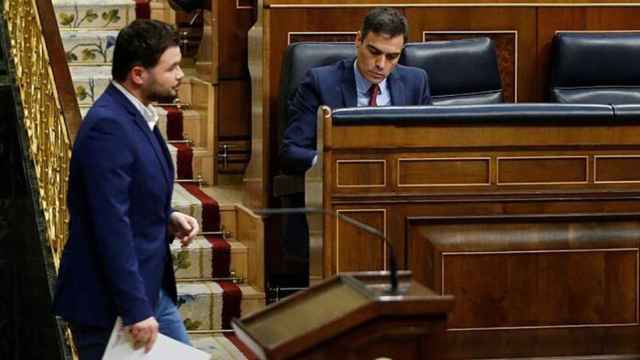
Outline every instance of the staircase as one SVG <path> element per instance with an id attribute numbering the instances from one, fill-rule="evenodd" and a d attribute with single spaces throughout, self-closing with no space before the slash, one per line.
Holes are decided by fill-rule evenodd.
<path id="1" fill-rule="evenodd" d="M 216 87 L 198 76 L 196 69 L 186 67 L 186 76 L 180 88 L 178 104 L 158 104 L 156 108 L 160 116 L 159 127 L 169 146 L 178 179 L 174 187 L 172 207 L 197 218 L 202 226 L 202 232 L 189 247 L 182 249 L 177 241 L 171 248 L 178 287 L 179 309 L 195 346 L 212 354 L 213 359 L 246 359 L 230 329 L 230 319 L 261 309 L 265 302 L 263 288 L 263 248 L 261 236 L 261 220 L 240 204 L 242 194 L 239 186 L 228 180 L 226 185 L 210 186 L 218 181 L 214 175 L 215 111 Z M 83 117 L 110 82 L 110 65 L 118 31 L 136 18 L 136 0 L 53 0 L 57 19 L 77 97 Z M 171 10 L 163 2 L 140 5 L 162 10 L 164 19 Z M 149 13 L 149 9 L 138 8 L 138 13 Z M 185 59 L 185 64 L 196 62 Z"/>

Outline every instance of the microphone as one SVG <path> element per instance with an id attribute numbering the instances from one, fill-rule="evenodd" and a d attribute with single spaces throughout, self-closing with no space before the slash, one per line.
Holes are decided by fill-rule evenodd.
<path id="1" fill-rule="evenodd" d="M 370 226 L 345 215 L 339 213 L 335 211 L 322 208 L 275 208 L 257 209 L 253 211 L 257 214 L 264 215 L 284 215 L 297 213 L 312 214 L 324 214 L 329 215 L 344 221 L 366 232 L 382 239 L 389 250 L 389 274 L 390 288 L 387 293 L 390 295 L 398 295 L 397 263 L 394 249 L 392 245 L 385 235 L 380 231 Z"/>

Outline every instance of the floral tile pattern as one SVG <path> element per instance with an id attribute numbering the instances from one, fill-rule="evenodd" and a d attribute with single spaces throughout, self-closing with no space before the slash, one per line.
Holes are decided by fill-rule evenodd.
<path id="1" fill-rule="evenodd" d="M 222 298 L 223 290 L 216 282 L 198 282 L 188 283 L 180 282 L 178 285 L 178 307 L 184 323 L 188 331 L 207 331 L 220 330 L 222 327 Z"/>
<path id="2" fill-rule="evenodd" d="M 135 19 L 135 2 L 131 1 L 107 2 L 88 1 L 54 1 L 58 26 L 62 29 L 120 29 Z"/>
<path id="3" fill-rule="evenodd" d="M 201 225 L 202 222 L 202 209 L 200 201 L 196 198 L 183 187 L 179 184 L 175 184 L 171 202 L 172 208 L 176 210 L 192 216 L 196 218 Z"/>
<path id="4" fill-rule="evenodd" d="M 113 52 L 117 35 L 117 31 L 96 31 L 92 32 L 66 32 L 62 33 L 62 39 L 69 66 L 93 64 L 102 65 L 110 64 L 113 58 Z"/>
<path id="5" fill-rule="evenodd" d="M 111 70 L 110 66 L 72 66 L 70 69 L 70 73 L 74 84 L 74 88 L 76 92 L 76 96 L 83 118 L 86 113 L 95 100 L 105 91 L 111 80 Z"/>
<path id="6" fill-rule="evenodd" d="M 208 254 L 207 259 L 211 262 L 211 244 L 203 237 L 196 237 L 190 245 L 186 248 L 182 248 L 179 241 L 174 241 L 171 245 L 171 249 L 175 274 L 177 280 L 189 280 L 200 279 L 202 280 L 211 279 L 211 272 L 204 272 L 205 266 L 205 254 Z M 210 270 L 211 265 L 207 266 Z"/>

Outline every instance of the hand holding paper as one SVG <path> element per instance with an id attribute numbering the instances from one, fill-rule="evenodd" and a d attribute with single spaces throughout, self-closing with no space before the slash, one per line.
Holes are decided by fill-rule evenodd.
<path id="1" fill-rule="evenodd" d="M 112 332 L 104 355 L 102 360 L 135 360 L 139 359 L 160 360 L 168 359 L 193 360 L 211 360 L 211 355 L 177 341 L 159 333 L 155 342 L 148 353 L 144 348 L 134 348 L 134 339 L 127 329 L 122 324 L 122 319 L 118 318 L 115 324 Z"/>

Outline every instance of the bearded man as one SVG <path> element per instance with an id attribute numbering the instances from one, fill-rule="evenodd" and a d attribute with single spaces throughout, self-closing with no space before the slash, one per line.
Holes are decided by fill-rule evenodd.
<path id="1" fill-rule="evenodd" d="M 70 236 L 63 253 L 53 310 L 69 323 L 81 360 L 101 358 L 117 317 L 121 317 L 136 343 L 150 351 L 159 332 L 187 344 L 189 340 L 176 306 L 176 287 L 169 244 L 176 236 L 185 247 L 199 231 L 199 225 L 193 217 L 174 211 L 170 206 L 174 180 L 174 170 L 168 149 L 156 125 L 158 117 L 150 102 L 175 98 L 184 74 L 180 67 L 181 56 L 177 34 L 171 26 L 155 20 L 136 20 L 120 32 L 116 41 L 112 70 L 113 81 L 92 107 L 81 125 L 72 152 L 68 197 Z"/>

